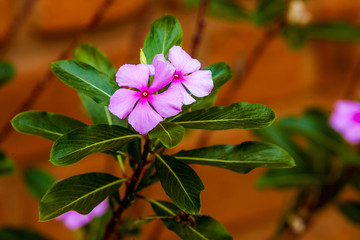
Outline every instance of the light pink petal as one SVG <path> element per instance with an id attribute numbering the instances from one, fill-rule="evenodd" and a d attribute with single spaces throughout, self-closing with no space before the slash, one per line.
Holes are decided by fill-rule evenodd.
<path id="1" fill-rule="evenodd" d="M 348 129 L 345 131 L 343 133 L 344 138 L 350 143 L 352 144 L 356 144 L 360 143 L 360 124 L 356 124 L 358 125 L 348 126 Z"/>
<path id="2" fill-rule="evenodd" d="M 108 202 L 106 198 L 105 200 L 95 207 L 88 215 L 92 217 L 93 218 L 101 216 L 107 211 L 108 207 Z"/>
<path id="3" fill-rule="evenodd" d="M 141 134 L 145 134 L 157 126 L 157 124 L 163 120 L 163 118 L 156 112 L 155 112 L 149 104 L 146 98 L 141 98 L 137 105 L 134 109 L 129 116 L 128 121 L 131 126 L 138 132 Z"/>
<path id="4" fill-rule="evenodd" d="M 165 59 L 163 54 L 159 54 L 154 57 L 153 62 L 154 67 L 155 71 L 155 76 L 153 81 L 151 85 L 148 90 L 151 93 L 153 93 L 164 87 L 170 83 L 173 79 L 173 77 L 175 70 L 174 66 Z"/>
<path id="5" fill-rule="evenodd" d="M 118 89 L 110 98 L 110 103 L 108 107 L 109 111 L 121 119 L 124 119 L 132 110 L 137 101 L 141 98 L 140 93 L 140 92 L 122 88 L 123 89 Z"/>
<path id="6" fill-rule="evenodd" d="M 66 213 L 65 213 L 57 218 L 55 219 L 57 220 L 61 220 L 66 227 L 67 228 L 71 230 L 76 230 L 89 223 L 90 223 L 91 219 L 91 217 L 87 215 L 83 215 L 78 213 L 74 211 L 70 211 Z"/>
<path id="7" fill-rule="evenodd" d="M 203 97 L 209 95 L 213 88 L 212 72 L 209 70 L 200 70 L 191 74 L 184 76 L 183 77 L 182 85 L 183 83 L 189 91 L 195 96 L 199 97 Z"/>
<path id="8" fill-rule="evenodd" d="M 189 94 L 181 83 L 180 81 L 172 81 L 174 82 L 170 85 L 169 89 L 177 91 L 182 95 L 182 101 L 184 105 L 188 105 L 195 102 L 196 100 Z"/>
<path id="9" fill-rule="evenodd" d="M 151 76 L 155 75 L 155 69 L 153 65 L 152 64 L 148 64 L 146 65 L 149 69 L 149 71 Z"/>
<path id="10" fill-rule="evenodd" d="M 159 114 L 163 117 L 170 117 L 175 115 L 181 112 L 182 102 L 182 96 L 180 92 L 173 88 L 169 88 L 169 89 L 165 91 L 160 94 L 154 94 L 149 97 L 148 100 Z"/>
<path id="11" fill-rule="evenodd" d="M 134 65 L 128 64 L 124 64 L 126 65 L 121 66 L 117 72 L 116 75 L 116 81 L 120 87 L 128 87 L 135 88 L 141 91 L 143 91 L 147 89 L 150 73 L 151 69 L 148 65 L 142 64 Z"/>
<path id="12" fill-rule="evenodd" d="M 194 59 L 179 46 L 173 46 L 169 51 L 169 56 L 168 54 L 169 59 L 174 66 L 175 66 L 176 70 L 181 72 L 183 76 L 184 75 L 187 74 L 192 73 L 200 69 L 201 65 L 199 61 L 195 59 Z"/>

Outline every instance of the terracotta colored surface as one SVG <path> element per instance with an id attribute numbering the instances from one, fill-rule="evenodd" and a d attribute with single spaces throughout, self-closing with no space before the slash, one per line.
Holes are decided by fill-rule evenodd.
<path id="1" fill-rule="evenodd" d="M 233 83 L 238 80 L 238 75 L 221 90 L 217 104 L 229 104 L 233 101 L 245 101 L 265 104 L 273 108 L 279 117 L 302 112 L 305 107 L 319 105 L 330 111 L 334 100 L 343 94 L 358 55 L 357 45 L 340 45 L 321 42 L 311 43 L 300 51 L 289 51 L 281 37 L 277 37 L 263 55 L 253 72 L 245 82 L 240 85 Z M 100 1 L 66 1 L 50 1 L 40 0 L 35 11 L 3 57 L 13 62 L 17 68 L 17 75 L 13 82 L 0 89 L 0 127 L 4 124 L 35 84 L 50 69 L 50 64 L 63 49 L 67 47 L 73 35 L 65 33 L 85 24 Z M 255 181 L 264 169 L 255 170 L 249 174 L 243 175 L 220 169 L 201 166 L 193 166 L 205 184 L 205 190 L 202 194 L 202 213 L 212 216 L 224 224 L 235 239 L 254 240 L 268 239 L 276 225 L 276 221 L 291 193 L 271 190 L 260 191 L 255 189 Z M 101 154 L 93 155 L 72 166 L 66 167 L 55 167 L 48 162 L 51 142 L 42 138 L 13 132 L 1 148 L 6 150 L 14 159 L 19 168 L 15 176 L 0 179 L 0 225 L 23 225 L 35 228 L 54 239 L 59 240 L 73 239 L 76 235 L 65 229 L 60 222 L 53 221 L 42 223 L 37 223 L 37 203 L 28 193 L 21 178 L 22 170 L 28 166 L 35 165 L 51 172 L 59 178 L 63 178 L 90 171 L 105 171 L 119 176 L 114 161 Z M 153 1 L 145 11 L 138 11 L 135 2 L 141 7 L 145 1 L 121 1 L 109 12 L 108 21 L 121 20 L 108 27 L 98 28 L 88 35 L 86 39 L 104 51 L 118 67 L 125 63 L 137 63 L 139 49 L 152 21 L 165 14 L 172 14 L 178 17 L 184 32 L 184 48 L 189 50 L 196 20 L 196 10 L 191 10 L 175 5 L 174 1 Z M 206 65 L 219 61 L 225 61 L 235 70 L 239 69 L 240 65 L 261 36 L 262 31 L 245 22 L 233 22 L 209 17 L 202 45 L 199 50 L 199 59 Z M 55 79 L 31 109 L 61 113 L 90 123 L 79 102 L 75 91 L 64 85 L 59 79 Z M 314 224 L 303 239 L 359 239 L 360 230 L 340 216 L 333 207 L 325 208 L 314 220 Z M 237 144 L 247 140 L 255 139 L 249 131 L 231 130 L 215 132 L 209 136 L 208 145 L 217 144 Z M 160 222 L 155 221 L 144 228 L 144 234 L 140 239 L 178 239 L 175 234 L 164 229 Z M 184 149 L 190 149 L 197 145 L 202 131 L 191 131 L 179 146 L 170 151 L 174 152 Z M 140 201 L 130 210 L 139 217 L 153 213 L 147 203 Z M 142 193 L 156 199 L 168 199 L 158 183 Z M 57 38 L 45 37 L 42 33 L 48 33 L 52 31 L 64 31 L 64 36 Z M 340 1 L 332 7 L 327 7 L 329 12 L 342 11 Z M 71 5 L 74 9 L 66 10 Z M 79 15 L 79 6 L 82 10 Z"/>

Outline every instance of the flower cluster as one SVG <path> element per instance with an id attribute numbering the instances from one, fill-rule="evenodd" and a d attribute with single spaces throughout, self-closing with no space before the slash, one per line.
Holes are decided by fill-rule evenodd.
<path id="1" fill-rule="evenodd" d="M 183 104 L 188 105 L 196 101 L 191 95 L 198 97 L 203 97 L 209 95 L 213 88 L 212 74 L 210 70 L 200 70 L 201 65 L 199 61 L 194 59 L 179 46 L 174 46 L 169 50 L 168 61 L 166 60 L 163 54 L 156 55 L 153 60 L 152 65 L 140 64 L 136 65 L 126 64 L 120 67 L 116 75 L 116 82 L 121 88 L 116 91 L 110 98 L 109 111 L 121 119 L 128 117 L 129 124 L 137 131 L 141 134 L 145 134 L 154 128 L 160 122 L 165 118 L 177 115 L 181 110 Z M 153 76 L 152 82 L 149 82 L 151 76 Z"/>
<path id="2" fill-rule="evenodd" d="M 358 102 L 346 100 L 341 100 L 336 102 L 334 111 L 330 118 L 330 124 L 332 128 L 339 132 L 349 143 L 356 144 L 360 143 L 360 103 Z"/>

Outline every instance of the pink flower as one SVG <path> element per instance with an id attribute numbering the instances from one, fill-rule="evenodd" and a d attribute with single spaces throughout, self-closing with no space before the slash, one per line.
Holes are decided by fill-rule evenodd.
<path id="1" fill-rule="evenodd" d="M 116 91 L 110 98 L 109 110 L 115 115 L 122 119 L 126 118 L 128 115 L 128 122 L 135 130 L 142 134 L 145 134 L 154 128 L 157 124 L 163 120 L 163 117 L 170 117 L 178 114 L 181 110 L 182 104 L 181 97 L 181 93 L 173 89 L 169 89 L 159 94 L 154 94 L 159 90 L 171 83 L 175 69 L 170 63 L 166 61 L 163 54 L 154 56 L 153 65 L 155 76 L 150 86 L 148 86 L 149 82 L 149 78 L 153 70 L 151 65 L 140 64 L 136 65 L 126 64 L 120 67 L 116 75 L 116 81 L 120 87 L 127 87 L 133 89 L 122 88 Z"/>
<path id="2" fill-rule="evenodd" d="M 330 124 L 332 128 L 339 132 L 349 143 L 356 144 L 360 143 L 360 102 L 345 100 L 341 100 L 336 102 L 334 111 L 330 118 Z"/>
<path id="3" fill-rule="evenodd" d="M 85 215 L 80 214 L 75 211 L 70 211 L 56 218 L 56 220 L 58 220 L 62 221 L 67 228 L 71 230 L 76 230 L 87 224 L 91 222 L 92 219 L 98 217 L 102 215 L 106 212 L 108 207 L 108 203 L 107 200 L 105 200 L 102 202 L 92 210 L 89 214 Z"/>
<path id="4" fill-rule="evenodd" d="M 171 63 L 175 68 L 175 71 L 173 75 L 173 80 L 170 88 L 175 89 L 181 92 L 183 100 L 183 104 L 188 105 L 196 101 L 188 92 L 197 97 L 203 97 L 209 95 L 213 88 L 212 74 L 210 70 L 200 70 L 201 65 L 199 61 L 193 58 L 188 54 L 179 46 L 174 46 L 169 50 L 169 54 L 168 56 Z"/>

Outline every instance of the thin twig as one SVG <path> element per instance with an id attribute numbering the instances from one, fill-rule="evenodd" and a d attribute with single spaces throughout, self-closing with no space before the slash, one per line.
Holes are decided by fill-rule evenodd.
<path id="1" fill-rule="evenodd" d="M 206 14 L 209 3 L 209 0 L 202 0 L 202 2 L 199 8 L 197 19 L 197 27 L 194 35 L 192 40 L 191 55 L 194 59 L 197 55 L 197 54 L 203 35 L 204 29 L 206 25 Z"/>
<path id="2" fill-rule="evenodd" d="M 38 99 L 45 89 L 51 82 L 54 78 L 50 68 L 49 70 L 40 81 L 36 84 L 22 103 L 13 113 L 10 118 L 6 121 L 4 126 L 1 128 L 0 135 L 0 143 L 2 143 L 8 136 L 11 133 L 12 129 L 10 122 L 13 117 L 17 114 L 25 111 L 31 108 L 34 103 Z M 55 60 L 60 60 L 68 57 L 72 51 L 79 43 L 86 33 L 87 33 L 98 25 L 102 19 L 107 9 L 113 4 L 115 0 L 104 0 L 104 1 L 93 16 L 87 26 L 83 29 L 78 32 L 73 40 L 70 44 Z"/>
<path id="3" fill-rule="evenodd" d="M 344 99 L 355 99 L 359 96 L 358 89 L 359 85 L 360 69 L 360 56 L 358 60 L 359 61 L 357 61 L 353 72 L 350 77 L 350 79 L 345 91 L 344 95 Z"/>

